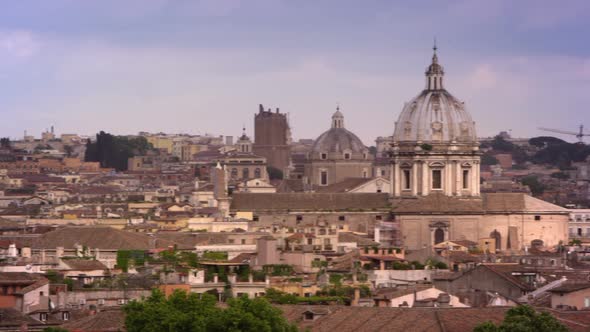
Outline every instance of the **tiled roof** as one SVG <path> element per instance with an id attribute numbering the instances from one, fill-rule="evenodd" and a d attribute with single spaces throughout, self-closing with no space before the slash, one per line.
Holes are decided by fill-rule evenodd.
<path id="1" fill-rule="evenodd" d="M 363 184 L 373 180 L 374 179 L 368 178 L 347 178 L 341 181 L 324 187 L 318 187 L 316 192 L 321 193 L 344 193 L 356 188 Z"/>
<path id="2" fill-rule="evenodd" d="M 65 264 L 72 270 L 88 271 L 91 270 L 106 270 L 107 268 L 102 262 L 95 260 L 73 259 L 66 259 L 68 260 L 63 260 L 64 264 Z"/>
<path id="3" fill-rule="evenodd" d="M 301 329 L 308 329 L 312 331 L 341 332 L 364 331 L 368 332 L 393 331 L 415 332 L 420 331 L 438 332 L 471 331 L 478 325 L 486 321 L 490 321 L 496 324 L 502 322 L 509 307 L 473 308 L 391 308 L 336 306 L 330 306 L 328 312 L 324 312 L 326 307 L 311 306 L 285 305 L 280 307 L 287 319 L 298 324 Z M 560 321 L 572 331 L 587 331 L 588 326 L 581 322 L 575 317 L 568 317 L 570 321 L 562 320 Z M 324 309 L 322 313 L 316 320 L 310 321 L 303 320 L 303 313 L 308 312 L 315 312 Z"/>
<path id="4" fill-rule="evenodd" d="M 348 210 L 351 211 L 357 210 L 362 211 L 388 209 L 389 207 L 388 194 L 382 193 L 360 193 L 356 194 L 342 193 L 238 193 L 234 193 L 231 205 L 231 209 L 235 211 L 289 210 L 298 211 L 312 211 L 319 210 L 342 211 Z"/>
<path id="5" fill-rule="evenodd" d="M 357 235 L 351 232 L 339 232 L 338 235 L 338 242 L 353 242 L 357 243 L 358 246 L 371 246 L 371 247 L 381 245 L 377 242 L 376 242 L 369 238 Z"/>
<path id="6" fill-rule="evenodd" d="M 174 244 L 173 242 L 159 239 L 154 239 L 143 233 L 129 232 L 119 230 L 106 226 L 67 226 L 44 234 L 35 240 L 32 246 L 36 249 L 54 249 L 57 247 L 63 247 L 67 249 L 73 249 L 77 245 L 85 246 L 91 249 L 97 248 L 102 249 L 111 249 L 146 250 L 153 248 L 167 247 Z"/>
<path id="7" fill-rule="evenodd" d="M 586 289 L 590 289 L 590 283 L 572 282 L 567 282 L 556 288 L 551 289 L 550 292 L 563 293 L 568 293 Z"/>
<path id="8" fill-rule="evenodd" d="M 481 195 L 481 198 L 457 197 L 453 197 L 440 194 L 432 194 L 427 196 L 414 198 L 396 199 L 393 204 L 393 212 L 398 213 L 419 214 L 423 213 L 434 214 L 474 214 L 497 213 L 555 213 L 568 214 L 567 210 L 555 205 L 532 197 L 522 193 L 487 193 Z"/>
<path id="9" fill-rule="evenodd" d="M 60 327 L 62 327 L 70 331 L 99 331 L 103 332 L 118 331 L 124 331 L 124 315 L 122 310 L 106 310 L 98 312 L 94 314 L 87 315 L 87 316 L 77 320 L 70 321 Z"/>

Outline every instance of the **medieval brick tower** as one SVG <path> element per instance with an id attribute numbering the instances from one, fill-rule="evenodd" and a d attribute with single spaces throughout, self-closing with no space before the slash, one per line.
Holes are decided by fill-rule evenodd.
<path id="1" fill-rule="evenodd" d="M 262 103 L 259 107 L 259 111 L 254 118 L 254 138 L 253 151 L 255 154 L 266 158 L 268 166 L 271 166 L 280 170 L 286 175 L 290 162 L 290 154 L 291 134 L 287 116 L 286 114 L 280 112 L 278 107 L 274 113 L 271 110 L 265 111 Z"/>

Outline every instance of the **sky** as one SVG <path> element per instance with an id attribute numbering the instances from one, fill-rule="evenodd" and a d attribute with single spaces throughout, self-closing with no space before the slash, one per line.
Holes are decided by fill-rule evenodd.
<path id="1" fill-rule="evenodd" d="M 367 145 L 373 145 L 376 137 L 391 135 L 401 108 L 424 88 L 424 72 L 431 60 L 433 39 L 437 39 L 439 62 L 445 67 L 445 88 L 464 102 L 477 124 L 478 136 L 491 136 L 501 131 L 510 131 L 515 138 L 545 135 L 538 126 L 575 131 L 581 123 L 590 127 L 590 1 L 500 0 L 425 1 L 333 0 L 0 0 L 0 137 L 21 138 L 24 131 L 36 136 L 53 125 L 57 134 L 68 133 L 91 135 L 101 130 L 117 134 L 135 134 L 140 131 L 238 136 L 244 125 L 248 134 L 253 135 L 253 119 L 259 104 L 288 113 L 294 139 L 315 138 L 330 127 L 330 117 L 339 103 L 347 128 L 357 134 Z"/>

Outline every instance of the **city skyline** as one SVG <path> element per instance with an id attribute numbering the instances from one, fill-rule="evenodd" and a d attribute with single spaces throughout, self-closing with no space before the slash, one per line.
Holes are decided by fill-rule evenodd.
<path id="1" fill-rule="evenodd" d="M 119 3 L 112 1 L 90 2 L 54 1 L 33 6 L 27 1 L 8 4 L 0 15 L 0 78 L 3 84 L 0 131 L 2 136 L 21 138 L 24 130 L 36 135 L 53 124 L 58 132 L 91 135 L 101 130 L 118 134 L 135 134 L 139 131 L 202 134 L 208 133 L 238 136 L 244 123 L 250 136 L 253 131 L 253 117 L 259 105 L 289 113 L 294 138 L 315 138 L 329 128 L 331 116 L 338 102 L 346 119 L 346 126 L 370 146 L 376 137 L 392 135 L 395 120 L 405 104 L 424 88 L 424 70 L 430 62 L 434 35 L 438 40 L 440 62 L 445 67 L 447 90 L 466 103 L 477 124 L 478 136 L 488 136 L 512 129 L 514 135 L 523 137 L 546 135 L 536 127 L 549 127 L 572 131 L 589 118 L 583 111 L 589 101 L 590 73 L 589 47 L 583 43 L 589 5 L 582 1 L 571 1 L 564 5 L 538 1 L 478 3 L 457 1 L 443 3 L 427 1 L 405 5 L 381 1 L 360 2 L 352 1 L 295 2 L 283 1 L 203 1 L 195 2 L 155 0 Z"/>

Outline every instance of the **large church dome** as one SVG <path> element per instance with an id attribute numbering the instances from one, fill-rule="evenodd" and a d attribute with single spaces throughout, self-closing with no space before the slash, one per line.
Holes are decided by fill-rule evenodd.
<path id="1" fill-rule="evenodd" d="M 431 65 L 426 70 L 426 88 L 416 97 L 405 105 L 395 125 L 394 141 L 399 143 L 406 142 L 418 142 L 434 144 L 443 143 L 456 143 L 475 144 L 477 140 L 474 122 L 465 108 L 465 104 L 446 91 L 443 84 L 444 72 L 443 68 L 438 62 L 435 46 Z"/>
<path id="2" fill-rule="evenodd" d="M 344 128 L 344 117 L 338 108 L 332 117 L 332 125 L 330 129 L 319 136 L 314 142 L 311 153 L 317 158 L 322 154 L 335 154 L 342 155 L 347 153 L 350 155 L 345 159 L 355 159 L 357 158 L 366 159 L 367 157 L 368 150 L 360 139 L 353 133 Z"/>

